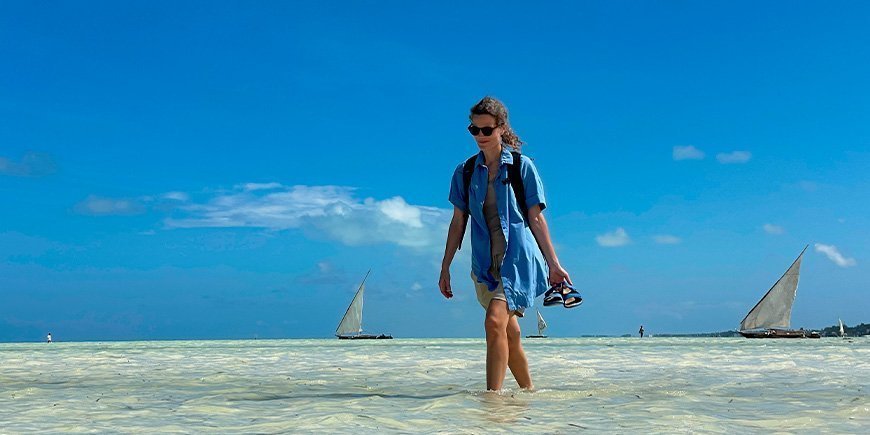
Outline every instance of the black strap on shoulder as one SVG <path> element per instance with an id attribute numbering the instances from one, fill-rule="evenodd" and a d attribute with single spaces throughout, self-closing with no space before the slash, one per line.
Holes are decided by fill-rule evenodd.
<path id="1" fill-rule="evenodd" d="M 471 179 L 475 168 L 476 158 L 477 160 L 477 154 L 476 154 L 467 159 L 463 167 L 463 181 L 466 203 L 468 205 L 469 197 L 469 192 Z"/>
<path id="2" fill-rule="evenodd" d="M 459 243 L 458 250 L 461 250 L 462 241 L 466 230 L 470 209 L 470 200 L 469 195 L 471 179 L 474 171 L 477 158 L 477 153 L 466 160 L 463 167 L 463 184 L 467 208 L 463 216 L 464 220 L 463 219 L 462 231 Z"/>
<path id="3" fill-rule="evenodd" d="M 522 175 L 521 172 L 521 156 L 519 152 L 512 151 L 513 162 L 508 167 L 508 175 L 509 181 L 513 189 L 516 201 L 525 222 L 528 223 L 528 211 Z"/>

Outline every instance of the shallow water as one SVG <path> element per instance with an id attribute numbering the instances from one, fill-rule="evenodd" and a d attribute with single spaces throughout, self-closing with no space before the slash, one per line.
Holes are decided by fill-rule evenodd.
<path id="1" fill-rule="evenodd" d="M 519 391 L 508 374 L 507 389 L 500 394 L 484 393 L 485 348 L 483 339 L 295 340 L 111 342 L 102 343 L 0 344 L 0 433 L 43 431 L 95 432 L 346 433 L 485 433 L 515 431 L 525 433 L 611 432 L 629 433 L 680 432 L 795 432 L 866 433 L 870 427 L 870 337 L 848 341 L 831 338 L 816 340 L 752 340 L 737 338 L 596 338 L 524 340 L 537 391 Z"/>

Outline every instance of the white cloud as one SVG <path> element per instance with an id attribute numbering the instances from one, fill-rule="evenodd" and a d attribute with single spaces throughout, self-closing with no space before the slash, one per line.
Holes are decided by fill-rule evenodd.
<path id="1" fill-rule="evenodd" d="M 783 227 L 776 225 L 768 223 L 765 223 L 763 226 L 764 231 L 769 234 L 778 235 L 784 234 L 785 231 Z"/>
<path id="2" fill-rule="evenodd" d="M 414 282 L 411 287 L 411 290 L 414 291 L 418 291 L 422 289 L 424 287 L 418 282 Z"/>
<path id="3" fill-rule="evenodd" d="M 730 153 L 720 153 L 716 155 L 716 159 L 723 164 L 735 164 L 744 163 L 748 162 L 751 158 L 751 152 L 745 151 L 734 151 Z"/>
<path id="4" fill-rule="evenodd" d="M 422 223 L 420 219 L 421 213 L 420 209 L 409 205 L 400 197 L 395 197 L 382 201 L 378 205 L 378 209 L 389 218 L 393 220 L 407 225 L 414 228 L 418 228 L 422 227 Z"/>
<path id="5" fill-rule="evenodd" d="M 184 202 L 189 200 L 189 196 L 187 193 L 174 191 L 172 192 L 168 192 L 163 195 L 164 200 L 165 199 Z"/>
<path id="6" fill-rule="evenodd" d="M 269 183 L 246 183 L 237 187 L 243 190 L 248 191 L 263 190 L 267 190 L 278 189 L 284 187 L 282 184 L 275 182 L 271 182 Z"/>
<path id="7" fill-rule="evenodd" d="M 815 250 L 824 254 L 834 263 L 841 267 L 848 267 L 855 266 L 856 262 L 854 258 L 848 258 L 844 257 L 834 245 L 827 245 L 816 243 L 815 246 Z"/>
<path id="8" fill-rule="evenodd" d="M 271 186 L 267 189 L 251 188 L 250 184 L 236 186 L 233 191 L 221 193 L 203 203 L 186 204 L 177 209 L 185 216 L 165 220 L 166 225 L 171 228 L 216 227 L 257 227 L 275 230 L 301 229 L 316 237 L 325 237 L 349 245 L 359 245 L 379 243 L 394 243 L 401 246 L 421 248 L 438 246 L 443 243 L 451 214 L 449 210 L 408 204 L 404 199 L 398 196 L 380 201 L 372 198 L 361 200 L 353 196 L 353 188 L 334 186 Z"/>
<path id="9" fill-rule="evenodd" d="M 681 160 L 699 160 L 704 159 L 705 153 L 691 145 L 686 146 L 673 146 L 673 159 L 678 161 Z"/>
<path id="10" fill-rule="evenodd" d="M 134 200 L 128 199 L 117 199 L 100 197 L 91 195 L 74 207 L 75 211 L 81 214 L 92 215 L 130 215 L 139 214 L 144 212 L 144 207 Z"/>
<path id="11" fill-rule="evenodd" d="M 671 235 L 656 235 L 652 238 L 654 238 L 655 242 L 661 244 L 677 244 L 681 243 L 681 238 Z"/>
<path id="12" fill-rule="evenodd" d="M 599 245 L 605 247 L 616 247 L 623 246 L 630 243 L 630 237 L 624 229 L 620 227 L 612 232 L 596 236 L 596 240 Z"/>
<path id="13" fill-rule="evenodd" d="M 4 157 L 0 157 L 0 175 L 5 175 L 21 177 L 38 177 L 53 174 L 56 170 L 56 165 L 51 155 L 44 153 L 27 152 L 22 158 L 20 162 L 17 162 Z"/>

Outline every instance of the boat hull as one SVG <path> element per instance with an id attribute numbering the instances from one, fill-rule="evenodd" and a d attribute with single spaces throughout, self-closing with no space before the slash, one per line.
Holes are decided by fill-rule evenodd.
<path id="1" fill-rule="evenodd" d="M 358 335 L 346 336 L 337 336 L 337 338 L 342 339 L 348 339 L 352 340 L 359 339 L 390 339 L 394 338 L 390 335 L 384 334 L 377 335 L 363 334 Z"/>
<path id="2" fill-rule="evenodd" d="M 526 338 L 547 338 L 547 336 L 543 335 L 527 335 Z"/>
<path id="3" fill-rule="evenodd" d="M 798 330 L 774 329 L 766 329 L 768 330 L 750 331 L 738 331 L 744 338 L 820 338 L 820 334 L 814 331 Z"/>

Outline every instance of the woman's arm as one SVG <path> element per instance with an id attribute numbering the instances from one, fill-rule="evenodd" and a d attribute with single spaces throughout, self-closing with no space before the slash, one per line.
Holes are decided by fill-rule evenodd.
<path id="1" fill-rule="evenodd" d="M 555 252 L 550 236 L 547 224 L 539 204 L 528 209 L 529 227 L 536 240 L 538 245 L 548 264 L 550 273 L 549 277 L 549 281 L 551 285 L 565 281 L 573 285 L 567 272 L 561 266 Z"/>
<path id="2" fill-rule="evenodd" d="M 457 207 L 454 207 L 454 213 L 449 226 L 446 244 L 439 281 L 439 287 L 442 294 L 448 299 L 453 296 L 450 280 L 449 269 L 456 252 L 459 247 L 462 240 L 467 219 L 466 213 Z"/>

